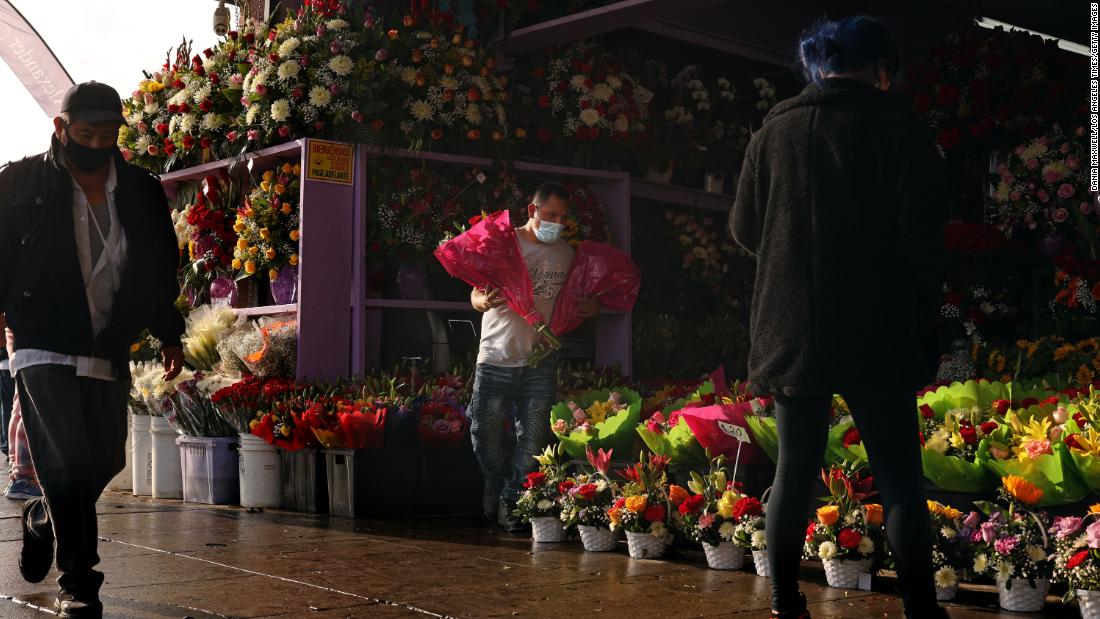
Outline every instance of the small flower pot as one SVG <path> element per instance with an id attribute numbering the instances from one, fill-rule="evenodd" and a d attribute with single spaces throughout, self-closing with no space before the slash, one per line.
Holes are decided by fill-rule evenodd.
<path id="1" fill-rule="evenodd" d="M 566 538 L 566 532 L 563 524 L 558 517 L 537 517 L 531 519 L 532 532 L 533 540 L 537 543 L 557 543 L 564 542 Z"/>
<path id="2" fill-rule="evenodd" d="M 848 589 L 858 589 L 860 575 L 869 573 L 871 560 L 838 560 L 832 559 L 823 561 L 828 585 L 833 588 Z"/>
<path id="3" fill-rule="evenodd" d="M 1011 588 L 1006 583 L 998 582 L 999 603 L 1001 608 L 1011 611 L 1020 612 L 1038 612 L 1044 608 L 1046 595 L 1050 587 L 1050 581 L 1046 579 L 1036 579 L 1034 588 L 1027 579 L 1010 579 Z"/>
<path id="4" fill-rule="evenodd" d="M 942 602 L 949 602 L 954 600 L 957 594 L 958 588 L 957 584 L 950 587 L 944 587 L 936 586 L 936 600 Z"/>
<path id="5" fill-rule="evenodd" d="M 705 542 L 702 544 L 706 556 L 708 565 L 711 569 L 722 570 L 734 570 L 743 568 L 745 560 L 745 552 L 744 548 L 730 542 L 723 542 L 715 546 Z"/>
<path id="6" fill-rule="evenodd" d="M 751 552 L 756 572 L 760 577 L 770 578 L 770 569 L 767 550 L 754 550 Z"/>
<path id="7" fill-rule="evenodd" d="M 626 533 L 630 558 L 638 559 L 659 559 L 663 556 L 667 548 L 666 537 L 655 537 L 648 533 L 637 533 L 628 531 Z"/>
<path id="8" fill-rule="evenodd" d="M 1100 591 L 1078 589 L 1076 591 L 1082 619 L 1100 619 Z"/>
<path id="9" fill-rule="evenodd" d="M 586 551 L 593 552 L 606 552 L 616 549 L 616 533 L 606 528 L 583 525 L 579 525 L 578 528 L 583 545 Z"/>

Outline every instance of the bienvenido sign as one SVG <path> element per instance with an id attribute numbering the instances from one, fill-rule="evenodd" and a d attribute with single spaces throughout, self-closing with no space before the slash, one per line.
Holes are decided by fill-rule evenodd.
<path id="1" fill-rule="evenodd" d="M 48 116 L 53 117 L 59 113 L 64 93 L 75 83 L 43 40 L 30 24 L 8 0 L 0 0 L 0 56 L 10 67 Z"/>

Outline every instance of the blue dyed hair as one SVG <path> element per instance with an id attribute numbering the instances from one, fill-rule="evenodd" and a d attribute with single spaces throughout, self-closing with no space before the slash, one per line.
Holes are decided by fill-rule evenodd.
<path id="1" fill-rule="evenodd" d="M 803 32 L 800 38 L 798 56 L 804 78 L 809 82 L 820 83 L 822 73 L 843 73 L 856 72 L 885 60 L 887 73 L 892 77 L 898 72 L 900 62 L 898 48 L 886 25 L 879 19 L 864 15 L 859 15 L 832 21 L 824 19 L 817 21 Z"/>

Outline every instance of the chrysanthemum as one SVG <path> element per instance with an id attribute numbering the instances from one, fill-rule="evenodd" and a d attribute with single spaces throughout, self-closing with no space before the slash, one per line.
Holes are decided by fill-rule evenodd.
<path id="1" fill-rule="evenodd" d="M 836 557 L 837 553 L 837 547 L 832 541 L 826 541 L 821 543 L 818 550 L 818 556 L 823 560 L 830 560 Z"/>
<path id="2" fill-rule="evenodd" d="M 615 91 L 606 83 L 599 83 L 594 86 L 592 90 L 592 96 L 598 100 L 604 102 L 608 102 Z"/>
<path id="3" fill-rule="evenodd" d="M 317 85 L 312 88 L 309 93 L 309 100 L 311 105 L 320 108 L 326 107 L 331 101 L 331 94 L 327 88 Z"/>
<path id="4" fill-rule="evenodd" d="M 597 124 L 600 118 L 599 114 L 595 109 L 589 108 L 581 111 L 579 115 L 579 120 L 588 127 L 591 127 Z"/>
<path id="5" fill-rule="evenodd" d="M 410 106 L 410 111 L 413 117 L 418 121 L 423 122 L 431 119 L 434 114 L 434 110 L 430 103 L 424 100 L 415 100 Z"/>
<path id="6" fill-rule="evenodd" d="M 278 50 L 278 54 L 284 58 L 294 52 L 300 46 L 300 40 L 295 37 L 290 37 L 280 44 Z"/>
<path id="7" fill-rule="evenodd" d="M 341 54 L 332 57 L 328 62 L 328 66 L 337 76 L 345 76 L 351 73 L 351 72 L 354 67 L 354 61 L 346 55 Z"/>
<path id="8" fill-rule="evenodd" d="M 954 569 L 948 566 L 944 566 L 935 572 L 934 577 L 935 585 L 940 588 L 947 589 L 954 587 L 958 584 L 958 579 L 957 574 Z"/>
<path id="9" fill-rule="evenodd" d="M 280 64 L 277 71 L 277 75 L 280 80 L 288 80 L 296 78 L 300 72 L 300 64 L 295 60 L 291 59 Z"/>
<path id="10" fill-rule="evenodd" d="M 290 103 L 285 99 L 277 99 L 271 106 L 271 116 L 274 121 L 279 122 L 283 122 L 289 118 L 290 114 Z"/>

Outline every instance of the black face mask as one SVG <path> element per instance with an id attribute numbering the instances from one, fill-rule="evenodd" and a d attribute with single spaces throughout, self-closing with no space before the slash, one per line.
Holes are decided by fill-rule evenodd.
<path id="1" fill-rule="evenodd" d="M 84 172 L 91 172 L 99 169 L 108 162 L 117 148 L 113 146 L 105 148 L 92 148 L 79 143 L 69 136 L 67 142 L 62 146 L 68 161 Z"/>

